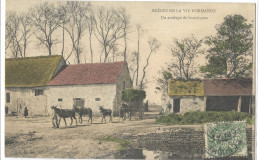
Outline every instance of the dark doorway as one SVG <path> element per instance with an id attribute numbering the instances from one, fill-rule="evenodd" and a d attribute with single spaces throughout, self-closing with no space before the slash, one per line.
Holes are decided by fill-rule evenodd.
<path id="1" fill-rule="evenodd" d="M 249 108 L 251 97 L 249 96 L 242 96 L 241 99 L 242 97 L 241 106 L 241 112 L 245 112 L 249 113 Z"/>
<path id="2" fill-rule="evenodd" d="M 173 109 L 174 113 L 180 112 L 180 99 L 174 99 L 173 102 Z"/>
<path id="3" fill-rule="evenodd" d="M 237 96 L 209 96 L 207 99 L 207 104 L 206 102 L 207 106 L 206 111 L 230 111 L 234 110 L 237 111 L 238 102 L 238 98 L 240 98 Z"/>
<path id="4" fill-rule="evenodd" d="M 85 106 L 85 100 L 82 98 L 73 98 L 73 105 L 78 106 L 76 107 L 84 108 Z"/>

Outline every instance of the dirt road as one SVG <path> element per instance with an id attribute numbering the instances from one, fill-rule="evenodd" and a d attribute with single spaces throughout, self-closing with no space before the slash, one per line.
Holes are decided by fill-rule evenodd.
<path id="1" fill-rule="evenodd" d="M 123 143 L 132 143 L 123 140 L 126 135 L 130 135 L 144 133 L 154 131 L 161 126 L 163 125 L 155 124 L 155 118 L 158 114 L 157 110 L 152 112 L 146 112 L 143 120 L 135 119 L 130 121 L 120 122 L 118 117 L 114 117 L 112 123 L 107 120 L 106 124 L 101 124 L 101 118 L 93 117 L 93 123 L 91 124 L 87 123 L 88 117 L 83 117 L 83 124 L 75 125 L 75 121 L 71 127 L 66 127 L 62 119 L 61 126 L 59 129 L 52 128 L 51 117 L 46 117 L 27 118 L 19 117 L 6 117 L 5 122 L 5 132 L 6 142 L 5 151 L 6 157 L 22 157 L 45 158 L 101 158 L 108 157 L 112 154 L 117 152 Z M 112 136 L 115 140 L 104 140 Z M 67 122 L 69 125 L 70 120 L 68 118 Z"/>

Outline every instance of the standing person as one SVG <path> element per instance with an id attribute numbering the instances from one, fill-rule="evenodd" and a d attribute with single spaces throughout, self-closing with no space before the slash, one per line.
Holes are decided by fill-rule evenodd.
<path id="1" fill-rule="evenodd" d="M 8 114 L 8 108 L 9 107 L 5 106 L 5 111 L 6 117 Z"/>
<path id="2" fill-rule="evenodd" d="M 26 119 L 28 115 L 28 111 L 27 107 L 25 107 L 24 112 L 24 116 Z"/>
<path id="3" fill-rule="evenodd" d="M 170 102 L 168 102 L 167 105 L 167 111 L 169 114 L 172 106 Z"/>
<path id="4" fill-rule="evenodd" d="M 59 128 L 59 124 L 58 117 L 57 113 L 54 111 L 52 113 L 52 120 L 53 128 Z"/>

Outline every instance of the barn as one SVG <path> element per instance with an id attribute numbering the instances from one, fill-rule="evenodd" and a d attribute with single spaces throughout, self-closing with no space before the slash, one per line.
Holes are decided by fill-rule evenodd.
<path id="1" fill-rule="evenodd" d="M 9 113 L 14 112 L 18 113 L 18 115 L 23 115 L 24 108 L 27 107 L 29 111 L 29 116 L 36 115 L 49 115 L 52 105 L 58 105 L 65 109 L 68 108 L 72 108 L 75 103 L 78 106 L 92 108 L 94 114 L 99 114 L 98 106 L 100 105 L 113 110 L 114 115 L 118 115 L 118 108 L 121 103 L 121 95 L 123 90 L 127 88 L 132 88 L 132 84 L 129 73 L 127 62 L 101 63 L 66 65 L 66 63 L 62 56 L 43 56 L 39 57 L 17 58 L 6 59 L 5 91 L 6 97 L 6 107 L 8 107 Z"/>
<path id="2" fill-rule="evenodd" d="M 19 115 L 23 115 L 24 108 L 27 107 L 29 111 L 29 115 L 44 115 L 48 114 L 47 106 L 47 102 L 46 87 L 50 80 L 58 74 L 66 65 L 65 60 L 60 56 L 43 56 L 39 57 L 17 58 L 6 59 L 5 64 L 5 89 L 6 101 L 5 106 L 8 107 L 9 113 L 15 112 Z"/>
<path id="3" fill-rule="evenodd" d="M 246 112 L 254 114 L 254 97 L 252 93 L 252 79 L 248 78 L 242 79 L 215 79 L 193 80 L 169 80 L 169 84 L 168 95 L 172 99 L 173 107 L 173 111 L 176 113 L 184 113 L 188 111 L 232 111 L 232 110 L 240 112 Z"/>
<path id="4" fill-rule="evenodd" d="M 128 88 L 132 88 L 132 84 L 127 64 L 127 62 L 116 62 L 112 63 L 97 63 L 81 64 L 69 65 L 48 83 L 47 88 L 48 92 L 47 97 L 47 106 L 58 105 L 64 108 L 71 108 L 75 105 L 82 107 L 87 107 L 92 109 L 94 114 L 99 114 L 99 106 L 104 106 L 104 108 L 113 110 L 113 115 L 118 115 L 119 113 L 118 109 L 121 103 L 121 99 L 122 91 Z"/>

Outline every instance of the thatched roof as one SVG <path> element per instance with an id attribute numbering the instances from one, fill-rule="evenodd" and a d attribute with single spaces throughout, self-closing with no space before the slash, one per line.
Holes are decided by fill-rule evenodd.
<path id="1" fill-rule="evenodd" d="M 42 57 L 38 57 L 18 58 L 6 59 L 5 64 L 6 73 L 5 74 L 5 83 L 6 87 L 35 87 L 46 86 L 53 76 L 54 73 L 59 63 L 62 58 L 62 56 L 40 56 Z"/>
<path id="2" fill-rule="evenodd" d="M 169 80 L 169 90 L 168 92 L 169 96 L 204 96 L 204 93 L 203 82 L 199 80 Z"/>

